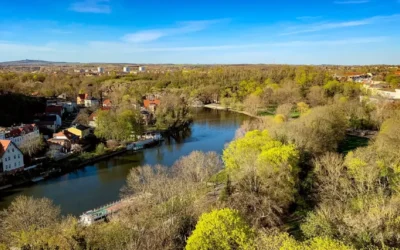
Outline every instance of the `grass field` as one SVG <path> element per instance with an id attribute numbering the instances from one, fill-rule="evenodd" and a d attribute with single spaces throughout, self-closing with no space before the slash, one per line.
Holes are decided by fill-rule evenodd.
<path id="1" fill-rule="evenodd" d="M 344 141 L 340 144 L 339 143 L 338 151 L 339 153 L 346 154 L 351 151 L 359 147 L 364 147 L 368 145 L 369 139 L 360 137 L 347 135 Z"/>

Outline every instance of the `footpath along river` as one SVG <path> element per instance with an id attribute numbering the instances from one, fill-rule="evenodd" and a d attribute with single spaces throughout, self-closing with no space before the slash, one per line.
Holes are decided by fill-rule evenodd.
<path id="1" fill-rule="evenodd" d="M 33 196 L 35 198 L 46 197 L 52 200 L 55 204 L 60 206 L 63 215 L 71 214 L 77 216 L 86 211 L 119 199 L 119 192 L 121 188 L 125 183 L 126 177 L 131 169 L 135 167 L 147 164 L 153 165 L 160 164 L 170 166 L 181 157 L 187 155 L 196 150 L 205 152 L 210 151 L 215 151 L 221 154 L 226 144 L 234 138 L 236 130 L 240 127 L 243 121 L 251 118 L 245 115 L 227 111 L 200 108 L 193 110 L 193 115 L 194 121 L 189 130 L 183 132 L 179 138 L 166 138 L 164 142 L 159 146 L 147 149 L 137 152 L 130 152 L 105 160 L 96 163 L 57 178 L 51 179 L 32 185 L 4 191 L 0 191 L 0 210 L 7 207 L 11 203 L 13 199 L 19 195 Z"/>

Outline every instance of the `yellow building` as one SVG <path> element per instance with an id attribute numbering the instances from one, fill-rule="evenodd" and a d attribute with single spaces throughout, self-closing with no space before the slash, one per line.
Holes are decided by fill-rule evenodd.
<path id="1" fill-rule="evenodd" d="M 67 131 L 68 131 L 73 134 L 77 136 L 81 139 L 85 138 L 86 137 L 90 134 L 90 128 L 83 125 L 78 125 L 67 129 Z"/>

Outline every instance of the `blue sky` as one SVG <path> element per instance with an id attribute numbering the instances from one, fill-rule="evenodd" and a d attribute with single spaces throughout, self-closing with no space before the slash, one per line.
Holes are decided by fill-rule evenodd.
<path id="1" fill-rule="evenodd" d="M 166 0 L 65 0 L 61 1 L 49 0 L 0 0 L 0 61 L 31 59 L 76 62 L 172 63 L 274 63 L 297 64 L 400 64 L 400 0 L 254 0 L 204 0 L 200 1 Z"/>

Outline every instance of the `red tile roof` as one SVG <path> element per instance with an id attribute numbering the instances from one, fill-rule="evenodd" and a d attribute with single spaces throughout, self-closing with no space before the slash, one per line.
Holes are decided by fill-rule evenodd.
<path id="1" fill-rule="evenodd" d="M 97 114 L 98 113 L 94 112 L 89 116 L 88 120 L 90 121 L 94 121 L 94 120 L 97 116 Z"/>
<path id="2" fill-rule="evenodd" d="M 21 135 L 21 130 L 19 128 L 15 128 L 15 129 L 10 130 L 8 134 L 10 137 L 17 137 Z"/>
<path id="3" fill-rule="evenodd" d="M 143 101 L 144 105 L 144 107 L 148 108 L 150 105 L 151 104 L 160 105 L 160 100 L 157 99 L 153 100 L 147 100 L 147 99 Z"/>
<path id="4" fill-rule="evenodd" d="M 103 101 L 103 105 L 106 106 L 111 106 L 112 104 L 111 100 L 109 99 L 107 99 Z"/>
<path id="5" fill-rule="evenodd" d="M 2 157 L 6 151 L 8 147 L 11 143 L 11 141 L 9 140 L 0 140 L 0 157 Z"/>
<path id="6" fill-rule="evenodd" d="M 60 117 L 62 114 L 63 107 L 61 106 L 55 106 L 51 105 L 53 106 L 47 106 L 45 111 L 47 115 L 48 114 L 58 114 Z"/>

